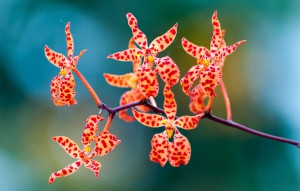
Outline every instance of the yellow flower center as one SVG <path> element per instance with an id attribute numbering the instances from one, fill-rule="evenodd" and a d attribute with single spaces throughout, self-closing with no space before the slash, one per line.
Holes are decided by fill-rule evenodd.
<path id="1" fill-rule="evenodd" d="M 147 58 L 149 62 L 150 63 L 151 63 L 155 60 L 154 59 L 152 55 L 150 56 L 147 57 Z"/>
<path id="2" fill-rule="evenodd" d="M 90 145 L 89 145 L 85 147 L 84 150 L 84 151 L 88 153 L 91 152 L 92 149 L 91 149 Z"/>
<path id="3" fill-rule="evenodd" d="M 168 129 L 166 130 L 169 140 L 171 138 L 173 134 L 173 130 L 172 129 Z"/>
<path id="4" fill-rule="evenodd" d="M 67 70 L 63 69 L 62 68 L 58 74 L 59 75 L 66 76 L 67 72 Z"/>

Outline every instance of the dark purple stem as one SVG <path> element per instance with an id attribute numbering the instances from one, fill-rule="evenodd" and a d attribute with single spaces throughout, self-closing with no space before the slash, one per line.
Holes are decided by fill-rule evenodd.
<path id="1" fill-rule="evenodd" d="M 208 119 L 227 126 L 235 128 L 254 135 L 281 142 L 289 144 L 294 145 L 300 148 L 300 142 L 294 141 L 295 140 L 286 139 L 281 137 L 275 136 L 258 131 L 237 123 L 231 120 L 226 120 L 215 116 L 208 112 L 209 113 L 205 113 L 205 115 L 201 118 L 206 118 Z M 149 103 L 145 100 L 140 100 L 142 101 L 135 102 L 117 107 L 113 108 L 110 108 L 103 104 L 99 107 L 100 111 L 105 110 L 113 117 L 114 117 L 116 113 L 122 110 L 131 108 L 139 105 L 143 105 L 151 109 L 153 112 L 165 115 L 165 111 L 162 109 L 154 106 Z"/>

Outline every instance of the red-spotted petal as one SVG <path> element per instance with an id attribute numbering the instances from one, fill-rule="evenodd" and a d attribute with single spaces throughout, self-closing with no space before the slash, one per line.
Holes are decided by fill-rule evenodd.
<path id="1" fill-rule="evenodd" d="M 160 115 L 155 114 L 143 113 L 142 113 L 138 111 L 133 108 L 132 109 L 133 114 L 137 121 L 138 121 L 142 124 L 149 127 L 160 127 L 165 125 L 167 121 L 168 120 L 164 117 Z"/>
<path id="2" fill-rule="evenodd" d="M 179 167 L 182 164 L 187 165 L 190 159 L 191 155 L 191 146 L 187 138 L 181 134 L 180 134 L 178 130 L 176 130 L 174 135 L 173 138 L 173 142 L 170 142 L 169 145 L 169 161 L 171 165 L 175 167 Z"/>
<path id="3" fill-rule="evenodd" d="M 139 58 L 137 59 L 132 61 L 133 67 L 133 72 L 136 73 L 137 69 L 141 66 L 142 60 L 143 59 Z M 134 40 L 132 37 L 129 42 L 128 48 L 130 49 L 131 48 L 137 48 L 135 44 L 134 45 Z"/>
<path id="4" fill-rule="evenodd" d="M 129 73 L 122 75 L 116 75 L 104 73 L 104 77 L 107 82 L 108 83 L 113 86 L 119 87 L 126 88 L 130 87 L 128 83 L 130 81 L 134 74 L 133 73 Z"/>
<path id="5" fill-rule="evenodd" d="M 159 86 L 157 78 L 156 71 L 151 69 L 148 63 L 145 64 L 137 70 L 137 75 L 139 82 L 139 88 L 142 94 L 147 98 L 148 98 L 151 96 L 156 97 L 158 93 L 159 89 Z"/>
<path id="6" fill-rule="evenodd" d="M 199 114 L 195 116 L 182 116 L 180 117 L 175 121 L 175 125 L 181 128 L 188 130 L 196 128 L 200 119 L 204 116 L 204 113 L 200 113 L 202 114 Z"/>
<path id="7" fill-rule="evenodd" d="M 149 155 L 151 161 L 159 163 L 162 167 L 165 165 L 168 160 L 169 156 L 169 151 L 168 153 L 169 146 L 168 137 L 166 131 L 163 132 L 158 134 L 156 134 L 154 135 L 151 142 L 151 147 L 152 147 L 151 151 Z"/>
<path id="8" fill-rule="evenodd" d="M 153 55 L 154 54 L 160 52 L 164 50 L 174 41 L 175 37 L 176 37 L 178 24 L 176 23 L 175 25 L 164 34 L 154 39 L 149 46 L 150 49 Z"/>
<path id="9" fill-rule="evenodd" d="M 45 45 L 44 49 L 46 57 L 50 63 L 51 63 L 57 67 L 61 68 L 66 66 L 67 62 L 67 61 L 66 57 L 62 54 L 56 52 L 52 50 L 46 45 Z"/>
<path id="10" fill-rule="evenodd" d="M 176 102 L 174 98 L 174 94 L 171 90 L 171 87 L 167 85 L 166 85 L 164 89 L 164 93 L 163 91 L 164 97 L 164 110 L 169 120 L 172 121 L 176 118 L 175 117 L 177 110 L 177 106 Z"/>
<path id="11" fill-rule="evenodd" d="M 99 122 L 104 120 L 104 118 L 100 116 L 96 115 L 92 115 L 88 117 L 86 121 L 86 125 L 82 135 L 82 140 L 81 140 L 83 145 L 85 146 L 90 145 L 91 140 L 93 140 L 98 130 L 98 126 Z"/>
<path id="12" fill-rule="evenodd" d="M 108 131 L 104 131 L 100 133 L 94 140 L 96 143 L 96 145 L 93 152 L 97 155 L 102 156 L 103 156 L 107 154 L 115 148 L 121 141 L 117 139 L 117 137 L 109 132 Z"/>
<path id="13" fill-rule="evenodd" d="M 193 84 L 195 80 L 199 78 L 200 72 L 203 67 L 203 65 L 196 65 L 192 67 L 180 81 L 180 83 L 182 87 L 183 92 L 187 95 L 190 95 L 190 89 Z"/>
<path id="14" fill-rule="evenodd" d="M 200 60 L 208 60 L 210 58 L 210 54 L 208 49 L 205 47 L 199 46 L 192 43 L 186 39 L 184 38 L 182 38 L 182 46 L 185 51 L 190 55 Z"/>
<path id="15" fill-rule="evenodd" d="M 74 44 L 72 35 L 70 31 L 70 22 L 68 22 L 65 28 L 66 37 L 67 47 L 68 60 L 71 61 L 71 60 L 73 56 L 74 48 Z"/>
<path id="16" fill-rule="evenodd" d="M 214 54 L 211 54 L 214 56 L 216 60 L 219 60 L 229 55 L 234 52 L 237 47 L 247 41 L 245 40 L 241 40 L 243 41 L 240 41 L 232 45 L 224 47 L 219 50 Z"/>
<path id="17" fill-rule="evenodd" d="M 215 97 L 216 96 L 214 92 L 215 87 L 219 84 L 219 82 L 222 77 L 222 72 L 221 67 L 213 63 L 211 63 L 206 69 L 201 71 L 200 78 L 200 82 L 201 88 L 205 91 L 207 95 L 211 97 Z"/>
<path id="18" fill-rule="evenodd" d="M 82 161 L 80 160 L 77 161 L 67 166 L 61 170 L 58 171 L 51 174 L 49 180 L 49 184 L 52 184 L 55 180 L 56 178 L 63 177 L 67 176 L 73 173 L 78 170 L 81 165 L 82 165 Z"/>
<path id="19" fill-rule="evenodd" d="M 141 58 L 144 54 L 144 52 L 139 49 L 135 48 L 131 48 L 121 51 L 118 52 L 110 55 L 108 56 L 107 57 L 107 58 L 111 58 L 119 61 L 133 61 Z"/>
<path id="20" fill-rule="evenodd" d="M 200 85 L 198 85 L 194 87 L 190 95 L 190 103 L 189 105 L 190 111 L 196 114 L 199 114 L 204 112 L 206 107 L 203 101 L 207 96 L 207 95 L 203 89 L 202 89 Z"/>
<path id="21" fill-rule="evenodd" d="M 145 34 L 138 28 L 138 23 L 136 18 L 131 13 L 127 13 L 126 15 L 128 22 L 129 27 L 132 29 L 133 37 L 135 42 L 144 50 L 148 48 L 147 38 Z"/>
<path id="22" fill-rule="evenodd" d="M 96 161 L 91 159 L 92 160 L 88 160 L 84 162 L 85 167 L 93 171 L 96 177 L 98 178 L 99 174 L 99 173 L 101 166 L 100 162 Z"/>
<path id="23" fill-rule="evenodd" d="M 166 57 L 160 58 L 156 58 L 155 61 L 156 65 L 155 69 L 165 83 L 171 86 L 175 85 L 179 80 L 180 75 L 180 71 L 178 67 L 174 61 L 169 57 L 168 56 Z"/>
<path id="24" fill-rule="evenodd" d="M 212 40 L 211 38 L 210 50 L 211 54 L 213 54 L 219 49 L 222 42 L 222 33 L 220 23 L 217 16 L 217 11 L 215 11 L 212 17 L 213 33 Z"/>
<path id="25" fill-rule="evenodd" d="M 52 137 L 52 140 L 56 141 L 71 157 L 79 159 L 80 149 L 78 145 L 73 141 L 67 137 L 63 136 L 54 136 L 56 137 Z"/>

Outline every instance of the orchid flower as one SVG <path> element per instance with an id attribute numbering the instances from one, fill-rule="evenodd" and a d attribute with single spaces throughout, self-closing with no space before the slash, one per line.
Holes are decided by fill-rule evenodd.
<path id="1" fill-rule="evenodd" d="M 92 115 L 88 117 L 81 141 L 85 149 L 80 149 L 78 145 L 73 141 L 67 137 L 63 136 L 56 136 L 52 138 L 55 141 L 72 157 L 78 160 L 67 166 L 61 170 L 58 171 L 51 174 L 49 180 L 49 184 L 52 184 L 56 178 L 63 177 L 67 176 L 77 171 L 82 164 L 87 168 L 93 171 L 96 177 L 98 177 L 101 166 L 99 162 L 92 159 L 94 157 L 98 155 L 103 156 L 115 148 L 120 142 L 120 140 L 117 140 L 116 136 L 111 134 L 107 131 L 104 131 L 97 136 L 96 135 L 98 128 L 98 123 L 104 120 L 104 118 L 97 115 Z M 96 142 L 95 148 L 92 151 L 91 146 L 91 140 Z"/>
<path id="2" fill-rule="evenodd" d="M 46 57 L 50 63 L 59 68 L 60 70 L 57 76 L 52 79 L 50 87 L 51 97 L 53 101 L 56 106 L 60 106 L 76 104 L 77 102 L 75 98 L 75 82 L 74 77 L 72 73 L 72 69 L 75 69 L 78 61 L 81 56 L 87 51 L 85 50 L 81 51 L 78 56 L 73 57 L 74 47 L 73 39 L 72 35 L 70 31 L 70 22 L 68 22 L 65 28 L 66 37 L 67 45 L 67 58 L 62 54 L 56 52 L 52 50 L 46 45 L 45 45 L 44 49 Z"/>
<path id="3" fill-rule="evenodd" d="M 176 119 L 177 105 L 175 101 L 173 92 L 171 90 L 171 86 L 166 85 L 164 89 L 164 110 L 167 117 L 156 114 L 143 113 L 139 112 L 132 108 L 133 113 L 135 118 L 143 125 L 155 128 L 165 126 L 165 130 L 161 133 L 154 135 L 152 139 L 151 144 L 152 149 L 149 156 L 151 161 L 160 163 L 161 167 L 165 165 L 168 160 L 172 166 L 177 167 L 182 164 L 186 165 L 189 162 L 191 154 L 191 147 L 189 142 L 187 138 L 180 133 L 177 127 L 182 128 L 188 130 L 196 128 L 198 123 L 200 119 L 205 114 L 201 114 L 194 116 L 183 116 Z M 173 142 L 169 141 L 173 136 Z"/>
<path id="4" fill-rule="evenodd" d="M 131 61 L 144 57 L 144 63 L 153 63 L 157 53 L 161 52 L 167 48 L 173 41 L 174 40 L 177 33 L 177 28 L 178 24 L 177 23 L 169 30 L 164 34 L 156 38 L 151 42 L 149 46 L 148 45 L 148 41 L 146 36 L 138 27 L 138 23 L 136 18 L 131 13 L 127 13 L 126 17 L 127 17 L 129 27 L 131 28 L 134 40 L 140 48 L 132 48 L 109 55 L 107 58 L 112 58 L 116 60 L 123 61 Z"/>

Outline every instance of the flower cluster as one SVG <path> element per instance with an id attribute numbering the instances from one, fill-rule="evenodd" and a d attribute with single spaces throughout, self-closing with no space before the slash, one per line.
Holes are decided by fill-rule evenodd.
<path id="1" fill-rule="evenodd" d="M 86 50 L 81 51 L 78 56 L 73 57 L 74 47 L 73 38 L 70 32 L 70 23 L 66 24 L 67 58 L 63 55 L 55 52 L 45 45 L 45 57 L 54 65 L 60 69 L 59 74 L 51 82 L 50 90 L 52 99 L 56 106 L 60 106 L 76 104 L 75 93 L 75 81 L 72 72 L 76 73 L 86 86 L 93 96 L 100 110 L 99 115 L 92 115 L 88 117 L 81 141 L 83 146 L 83 150 L 72 140 L 64 136 L 56 136 L 51 138 L 56 142 L 72 157 L 78 160 L 49 176 L 49 184 L 53 183 L 56 178 L 72 174 L 83 164 L 87 168 L 92 170 L 97 178 L 102 164 L 92 158 L 96 156 L 104 156 L 114 149 L 120 142 L 117 137 L 109 132 L 110 125 L 116 113 L 123 121 L 130 122 L 136 120 L 146 126 L 154 128 L 165 127 L 162 133 L 154 134 L 151 143 L 150 160 L 164 166 L 168 161 L 173 166 L 187 165 L 191 156 L 191 146 L 187 138 L 180 133 L 179 128 L 186 130 L 191 130 L 196 128 L 200 119 L 204 116 L 206 111 L 210 111 L 213 99 L 216 95 L 214 91 L 218 84 L 222 83 L 222 69 L 226 57 L 245 41 L 241 41 L 227 47 L 224 39 L 225 31 L 221 27 L 215 11 L 212 17 L 213 32 L 210 49 L 190 43 L 186 38 L 182 38 L 182 48 L 190 55 L 197 59 L 197 65 L 193 66 L 180 80 L 180 70 L 176 63 L 168 56 L 158 58 L 158 54 L 166 49 L 175 39 L 177 32 L 177 23 L 162 35 L 156 38 L 148 45 L 148 40 L 145 34 L 139 29 L 137 20 L 130 12 L 126 15 L 129 26 L 132 32 L 132 36 L 129 42 L 128 49 L 112 54 L 107 57 L 120 61 L 131 61 L 133 66 L 133 72 L 121 75 L 104 73 L 104 77 L 108 84 L 122 88 L 131 88 L 120 97 L 119 107 L 112 109 L 101 103 L 99 99 L 88 83 L 76 68 L 78 60 Z M 179 82 L 184 93 L 190 97 L 190 110 L 196 115 L 176 117 L 177 105 L 172 87 Z M 158 75 L 164 83 L 163 96 L 164 94 L 163 110 L 158 109 L 155 99 L 159 92 Z M 98 135 L 98 123 L 105 120 L 101 115 L 102 110 L 108 111 L 109 117 L 103 130 Z M 191 88 L 196 80 L 200 80 L 198 84 Z M 204 104 L 204 99 L 209 97 L 208 103 Z M 95 147 L 91 149 L 91 142 L 95 143 Z"/>

